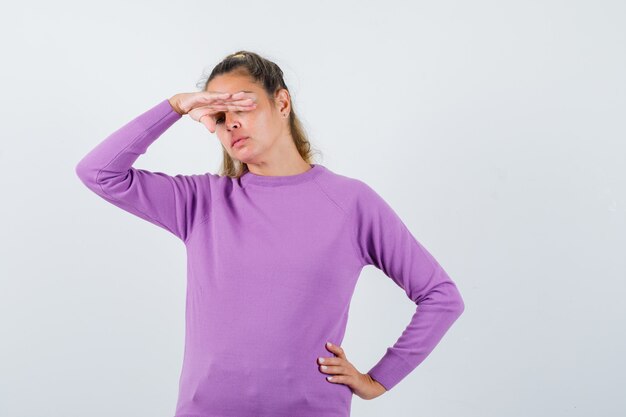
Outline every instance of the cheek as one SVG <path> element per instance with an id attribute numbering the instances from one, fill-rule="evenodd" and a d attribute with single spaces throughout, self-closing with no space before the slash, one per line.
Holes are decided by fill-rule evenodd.
<path id="1" fill-rule="evenodd" d="M 266 136 L 275 129 L 275 124 L 273 119 L 269 114 L 264 113 L 262 114 L 251 115 L 249 121 L 250 127 L 254 129 L 258 133 Z"/>
<path id="2" fill-rule="evenodd" d="M 248 126 L 243 126 L 251 129 L 256 128 L 263 125 L 263 120 L 262 116 L 258 113 L 254 113 L 253 111 L 249 112 L 246 112 L 242 114 L 242 121 Z"/>
<path id="3" fill-rule="evenodd" d="M 218 125 L 216 132 L 218 139 L 222 145 L 226 148 L 228 147 L 227 140 L 228 142 L 227 135 L 221 130 L 223 129 L 219 126 Z"/>

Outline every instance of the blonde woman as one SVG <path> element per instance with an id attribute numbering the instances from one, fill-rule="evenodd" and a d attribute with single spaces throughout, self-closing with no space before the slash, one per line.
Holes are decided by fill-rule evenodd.
<path id="1" fill-rule="evenodd" d="M 427 357 L 465 308 L 458 289 L 440 265 L 414 237 L 394 211 L 373 189 L 360 180 L 341 175 L 313 161 L 311 147 L 297 116 L 280 67 L 250 51 L 238 51 L 219 63 L 198 92 L 177 94 L 157 104 L 110 135 L 79 162 L 75 170 L 85 185 L 105 200 L 176 235 L 186 246 L 188 261 L 185 350 L 175 417 L 349 417 L 353 393 L 369 401 L 395 386 Z M 370 370 L 363 374 L 352 364 L 342 346 L 351 297 L 362 268 L 373 264 L 399 285 L 416 305 L 416 312 L 398 340 Z M 185 115 L 202 124 L 222 142 L 223 161 L 220 173 L 175 176 L 134 168 L 133 164 L 162 133 Z"/>

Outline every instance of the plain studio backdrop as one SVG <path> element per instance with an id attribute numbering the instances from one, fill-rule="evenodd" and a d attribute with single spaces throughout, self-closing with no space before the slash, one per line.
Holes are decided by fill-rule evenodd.
<path id="1" fill-rule="evenodd" d="M 392 390 L 369 402 L 353 396 L 353 417 L 404 416 L 614 416 L 626 414 L 624 387 L 625 358 L 626 148 L 625 143 L 626 6 L 621 1 L 458 1 L 314 2 L 106 1 L 13 2 L 0 16 L 3 55 L 1 176 L 3 225 L 0 252 L 0 416 L 15 417 L 173 416 L 183 355 L 186 270 L 185 246 L 171 234 L 106 202 L 87 189 L 74 173 L 77 162 L 110 133 L 175 93 L 197 91 L 195 83 L 227 54 L 243 49 L 256 52 L 282 66 L 295 108 L 319 154 L 315 160 L 338 173 L 361 179 L 378 191 L 456 282 L 466 304 L 466 310 L 427 359 Z M 416 308 L 403 291 L 375 267 L 364 268 L 354 295 L 343 349 L 356 368 L 365 373 L 399 337 Z M 166 131 L 134 165 L 172 175 L 217 172 L 222 156 L 218 138 L 187 115 Z"/>

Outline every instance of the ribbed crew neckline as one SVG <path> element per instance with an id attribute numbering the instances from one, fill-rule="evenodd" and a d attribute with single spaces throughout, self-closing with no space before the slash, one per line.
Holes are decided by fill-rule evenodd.
<path id="1" fill-rule="evenodd" d="M 309 181 L 318 176 L 326 168 L 322 165 L 318 164 L 310 164 L 312 168 L 302 173 L 293 175 L 277 176 L 268 176 L 256 174 L 248 171 L 240 177 L 240 181 L 244 186 L 250 184 L 272 187 L 277 186 L 297 184 Z"/>

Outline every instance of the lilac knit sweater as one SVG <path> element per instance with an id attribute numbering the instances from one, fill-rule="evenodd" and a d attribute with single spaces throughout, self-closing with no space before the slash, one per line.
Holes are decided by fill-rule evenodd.
<path id="1" fill-rule="evenodd" d="M 353 392 L 347 385 L 327 381 L 316 359 L 333 355 L 324 347 L 326 340 L 341 346 L 347 322 L 350 301 L 362 267 L 373 264 L 400 286 L 416 305 L 416 311 L 403 333 L 368 373 L 389 391 L 425 359 L 464 310 L 464 303 L 456 286 L 432 255 L 419 243 L 388 204 L 365 182 L 338 174 L 317 163 L 304 173 L 287 176 L 263 176 L 248 172 L 238 179 L 209 173 L 173 176 L 132 167 L 134 163 L 161 134 L 182 117 L 173 110 L 168 100 L 164 100 L 108 136 L 79 162 L 75 171 L 82 182 L 103 199 L 174 234 L 186 245 L 187 259 L 186 337 L 175 417 L 349 417 Z"/>

